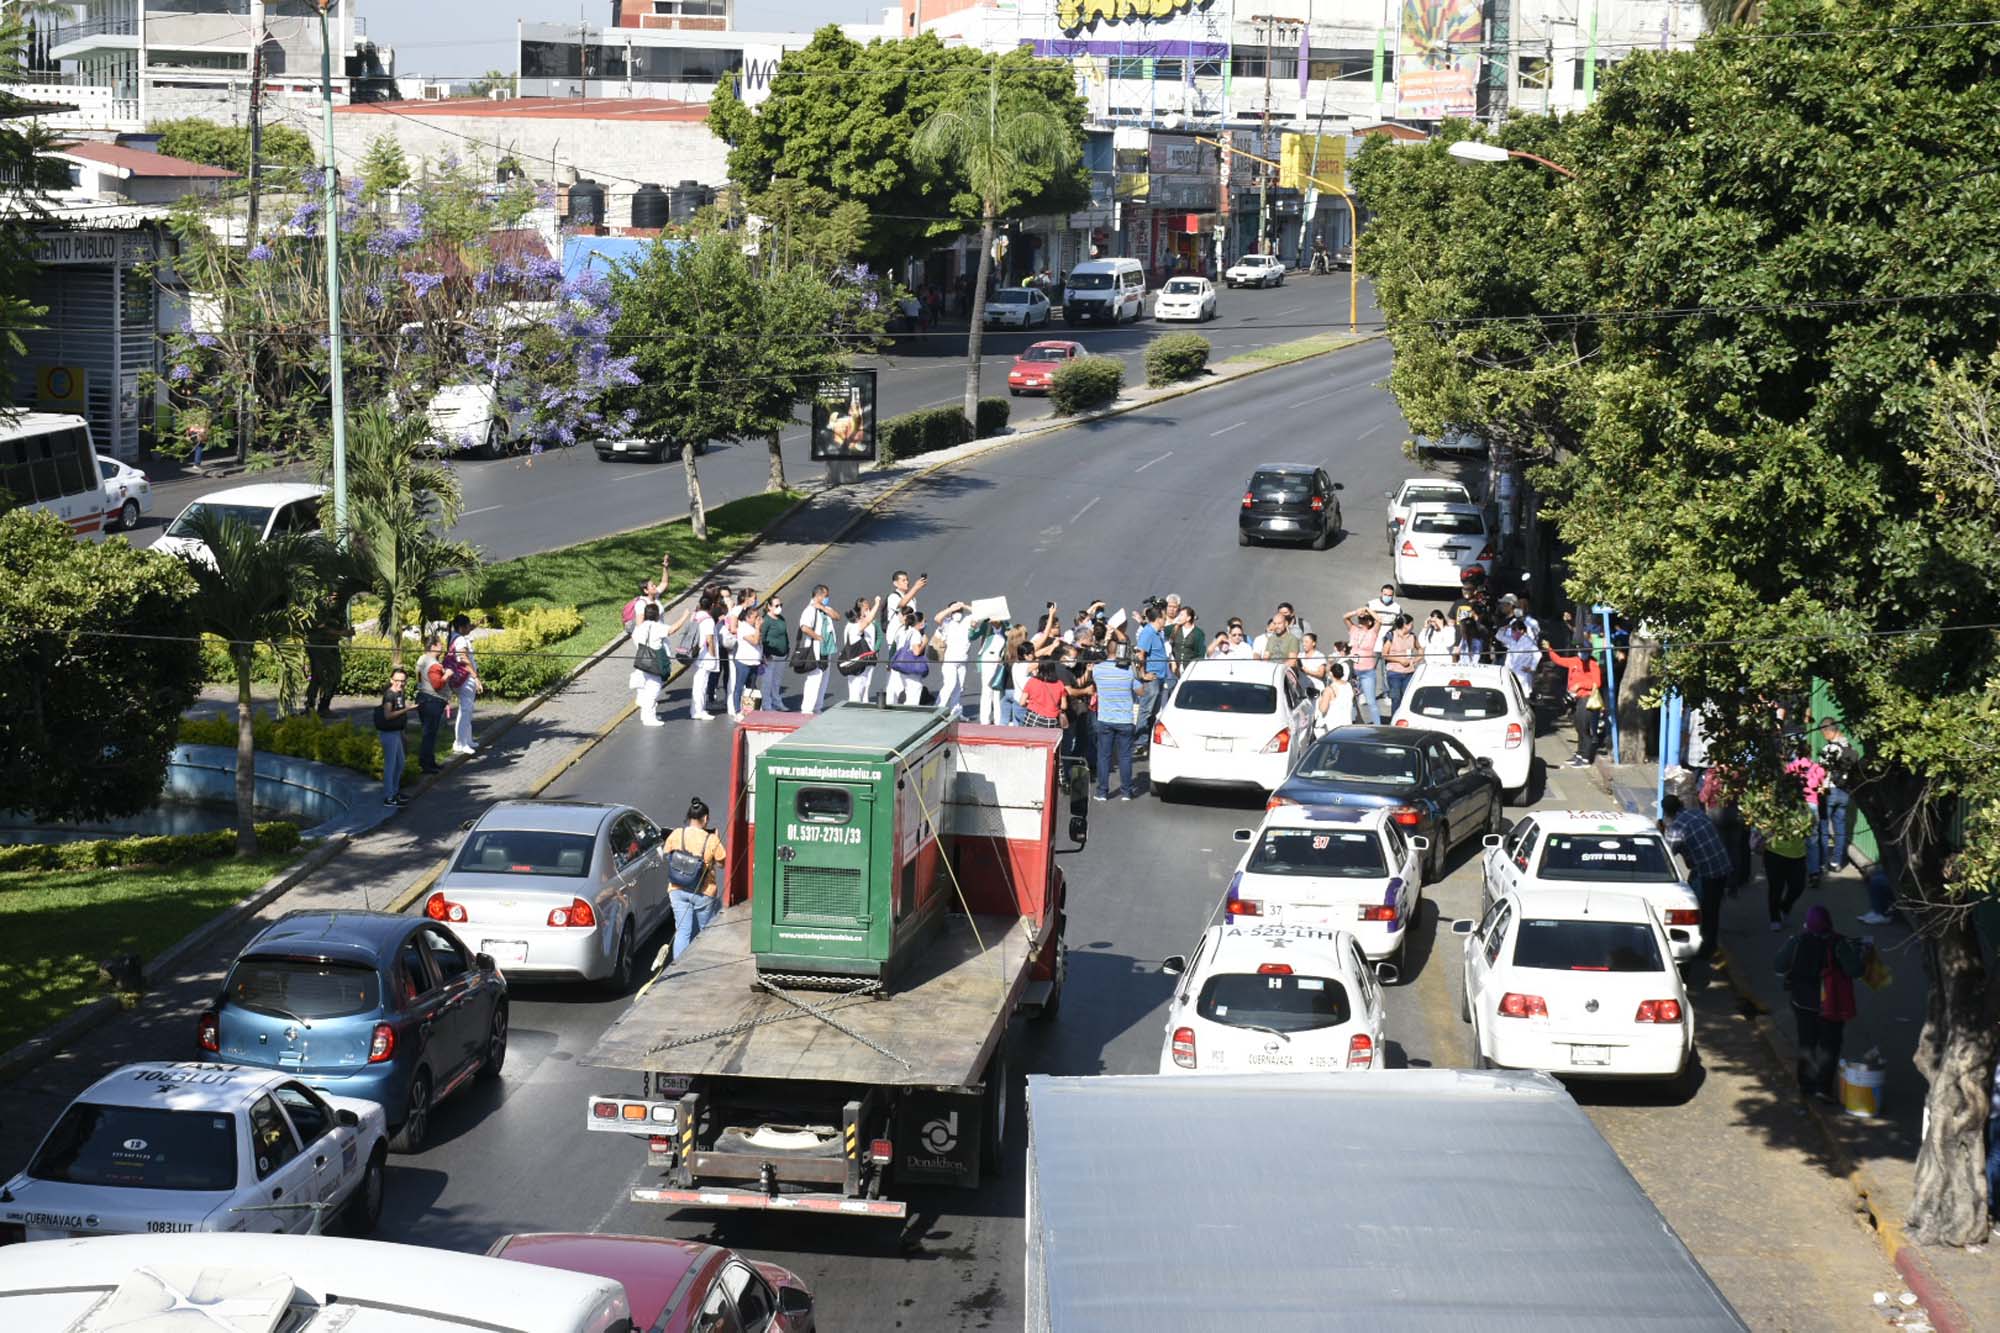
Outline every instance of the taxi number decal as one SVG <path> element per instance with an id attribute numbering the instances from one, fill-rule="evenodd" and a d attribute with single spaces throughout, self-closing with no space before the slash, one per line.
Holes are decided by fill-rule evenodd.
<path id="1" fill-rule="evenodd" d="M 202 1071 L 197 1069 L 176 1069 L 172 1070 L 141 1070 L 132 1075 L 135 1081 L 168 1084 L 189 1084 L 226 1085 L 232 1082 L 232 1075 L 225 1072 Z"/>
<path id="2" fill-rule="evenodd" d="M 147 1231 L 151 1233 L 191 1233 L 196 1225 L 192 1222 L 182 1222 L 158 1220 L 149 1220 L 146 1224 Z"/>

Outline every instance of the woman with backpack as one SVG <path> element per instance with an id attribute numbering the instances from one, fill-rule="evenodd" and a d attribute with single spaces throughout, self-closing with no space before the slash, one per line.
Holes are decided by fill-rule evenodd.
<path id="1" fill-rule="evenodd" d="M 1803 932 L 1786 941 L 1776 954 L 1775 969 L 1785 980 L 1797 1027 L 1799 1053 L 1798 1076 L 1800 1095 L 1838 1104 L 1835 1087 L 1845 1023 L 1856 1016 L 1854 980 L 1861 975 L 1867 962 L 1860 942 L 1834 933 L 1831 915 L 1825 906 L 1816 904 L 1807 911 Z"/>
<path id="2" fill-rule="evenodd" d="M 684 826 L 671 832 L 662 843 L 674 921 L 673 960 L 680 960 L 697 935 L 713 921 L 722 906 L 717 870 L 726 860 L 726 849 L 719 836 L 710 829 L 711 813 L 705 802 L 698 797 L 691 799 Z"/>

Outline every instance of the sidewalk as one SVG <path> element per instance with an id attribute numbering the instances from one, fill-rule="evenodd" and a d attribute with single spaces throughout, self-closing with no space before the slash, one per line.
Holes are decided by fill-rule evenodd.
<path id="1" fill-rule="evenodd" d="M 1880 992 L 1857 986 L 1858 1017 L 1846 1026 L 1842 1058 L 1854 1060 L 1878 1051 L 1885 1074 L 1879 1117 L 1861 1118 L 1816 1103 L 1806 1107 L 1806 1117 L 1828 1140 L 1821 1169 L 1850 1194 L 1850 1205 L 1872 1215 L 1884 1250 L 1917 1289 L 1931 1282 L 1964 1313 L 1957 1328 L 2000 1328 L 2000 1273 L 1985 1245 L 1965 1250 L 1916 1245 L 1905 1237 L 1903 1222 L 1909 1211 L 1927 1087 L 1912 1061 L 1925 1016 L 1928 985 L 1918 941 L 1900 918 L 1886 926 L 1869 926 L 1856 920 L 1868 907 L 1862 871 L 1851 868 L 1829 874 L 1797 904 L 1785 931 L 1770 931 L 1761 870 L 1723 904 L 1722 944 L 1727 960 L 1724 981 L 1766 1016 L 1758 1026 L 1778 1054 L 1777 1097 L 1794 1105 L 1796 1034 L 1786 994 L 1773 966 L 1778 947 L 1802 926 L 1805 910 L 1816 902 L 1827 906 L 1840 933 L 1872 939 L 1895 974 L 1892 983 Z M 1654 813 L 1657 765 L 1600 766 L 1595 775 L 1625 808 Z M 1935 1308 L 1931 1310 L 1940 1328 L 1953 1327 L 1951 1311 Z"/>

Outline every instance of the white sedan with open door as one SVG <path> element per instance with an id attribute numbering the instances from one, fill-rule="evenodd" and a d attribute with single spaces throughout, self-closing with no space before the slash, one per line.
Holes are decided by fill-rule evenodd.
<path id="1" fill-rule="evenodd" d="M 1391 963 L 1370 964 L 1350 933 L 1318 927 L 1232 922 L 1208 928 L 1191 956 L 1165 959 L 1162 969 L 1180 979 L 1169 1008 L 1159 1068 L 1161 1074 L 1361 1071 L 1384 1067 L 1384 1005 L 1380 982 L 1397 977 Z"/>
<path id="2" fill-rule="evenodd" d="M 1501 894 L 1536 887 L 1591 889 L 1596 887 L 1638 894 L 1650 903 L 1665 926 L 1672 955 L 1681 962 L 1693 957 L 1704 943 L 1698 897 L 1654 821 L 1646 816 L 1616 811 L 1544 810 L 1527 813 L 1500 834 L 1486 835 L 1482 857 L 1482 910 Z"/>

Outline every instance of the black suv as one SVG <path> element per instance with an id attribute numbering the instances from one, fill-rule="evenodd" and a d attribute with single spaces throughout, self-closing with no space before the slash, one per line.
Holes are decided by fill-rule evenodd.
<path id="1" fill-rule="evenodd" d="M 1318 550 L 1335 545 L 1343 531 L 1341 510 L 1337 494 L 1343 485 L 1331 481 L 1323 470 L 1309 465 L 1273 463 L 1257 467 L 1242 497 L 1239 519 L 1239 544 L 1247 546 L 1264 539 L 1309 543 Z"/>

